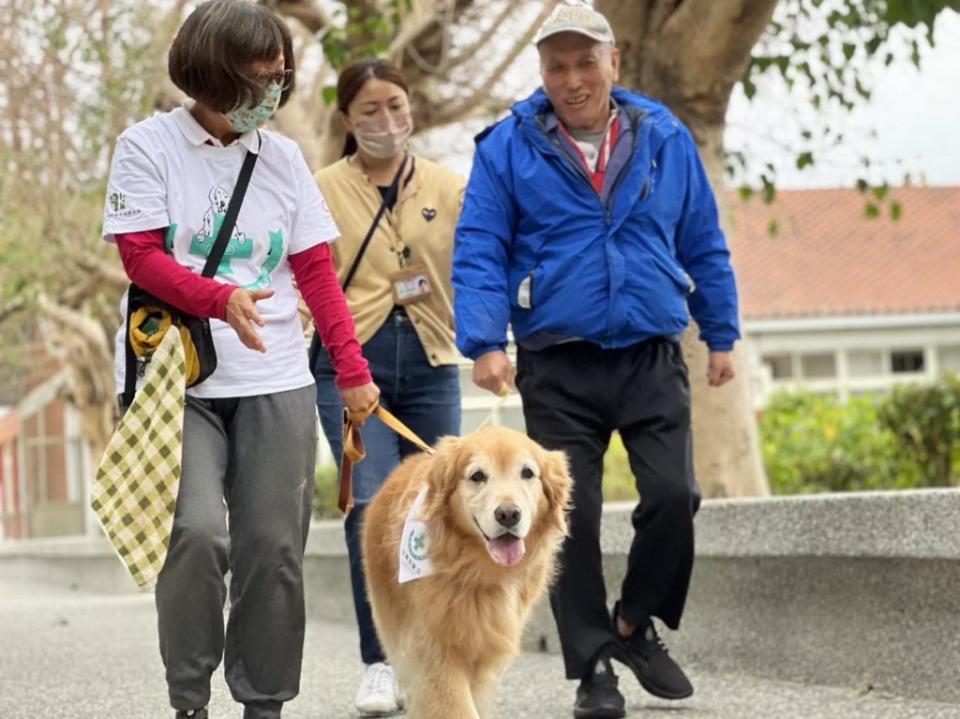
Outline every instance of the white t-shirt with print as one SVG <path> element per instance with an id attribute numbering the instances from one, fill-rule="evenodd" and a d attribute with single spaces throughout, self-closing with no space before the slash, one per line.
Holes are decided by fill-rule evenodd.
<path id="1" fill-rule="evenodd" d="M 268 351 L 264 354 L 245 348 L 232 328 L 222 320 L 210 319 L 218 359 L 217 370 L 203 382 L 187 390 L 190 395 L 205 398 L 252 396 L 302 388 L 313 381 L 307 362 L 306 348 L 298 313 L 298 298 L 287 257 L 336 238 L 340 233 L 296 143 L 269 131 L 247 133 L 225 148 L 202 128 L 185 106 L 138 123 L 125 131 L 118 139 L 112 162 L 104 214 L 103 238 L 112 242 L 115 234 L 166 228 L 167 249 L 180 264 L 200 273 L 213 244 L 248 149 L 260 153 L 216 280 L 251 289 L 272 288 L 276 294 L 256 304 L 266 324 L 258 330 Z M 117 335 L 116 372 L 118 393 L 123 390 L 125 369 L 124 326 Z M 120 304 L 125 317 L 126 298 Z"/>

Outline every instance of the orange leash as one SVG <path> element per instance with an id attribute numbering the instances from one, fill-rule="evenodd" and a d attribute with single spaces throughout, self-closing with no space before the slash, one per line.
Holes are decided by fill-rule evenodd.
<path id="1" fill-rule="evenodd" d="M 353 506 L 352 481 L 354 464 L 364 459 L 366 455 L 365 447 L 359 427 L 371 416 L 375 416 L 400 435 L 428 454 L 434 454 L 435 450 L 427 444 L 411 430 L 388 411 L 380 406 L 379 401 L 367 409 L 357 412 L 344 411 L 344 422 L 338 505 L 340 511 L 346 515 Z"/>

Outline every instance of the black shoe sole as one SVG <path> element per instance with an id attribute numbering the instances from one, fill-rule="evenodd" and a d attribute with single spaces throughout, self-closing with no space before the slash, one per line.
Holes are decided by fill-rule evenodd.
<path id="1" fill-rule="evenodd" d="M 625 719 L 626 715 L 625 709 L 617 708 L 609 708 L 605 709 L 599 708 L 582 710 L 584 709 L 573 709 L 574 719 Z"/>
<path id="2" fill-rule="evenodd" d="M 623 664 L 631 670 L 644 690 L 656 697 L 668 700 L 679 700 L 688 698 L 694 694 L 692 687 L 689 691 L 679 692 L 672 692 L 652 684 L 642 673 L 638 667 L 619 651 L 613 655 L 613 658 Z"/>

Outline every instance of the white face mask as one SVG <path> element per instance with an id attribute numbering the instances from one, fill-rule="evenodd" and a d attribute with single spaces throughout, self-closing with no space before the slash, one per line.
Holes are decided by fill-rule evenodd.
<path id="1" fill-rule="evenodd" d="M 400 153 L 413 130 L 412 119 L 408 113 L 395 118 L 391 117 L 386 120 L 359 120 L 354 123 L 353 134 L 360 148 L 371 157 L 378 159 L 388 159 Z"/>

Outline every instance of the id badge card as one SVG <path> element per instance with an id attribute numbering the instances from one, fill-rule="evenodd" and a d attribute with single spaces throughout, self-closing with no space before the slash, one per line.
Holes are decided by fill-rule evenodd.
<path id="1" fill-rule="evenodd" d="M 410 266 L 389 274 L 388 279 L 392 282 L 394 301 L 396 305 L 404 305 L 422 301 L 431 294 L 431 285 L 425 268 L 421 266 Z"/>

